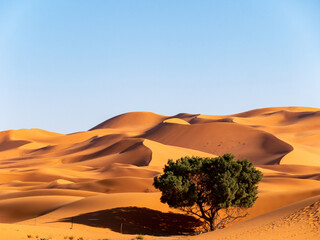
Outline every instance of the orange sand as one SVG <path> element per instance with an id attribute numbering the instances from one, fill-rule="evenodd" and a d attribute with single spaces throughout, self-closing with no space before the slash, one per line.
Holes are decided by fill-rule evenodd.
<path id="1" fill-rule="evenodd" d="M 135 234 L 144 233 L 149 235 L 146 239 L 160 238 L 239 239 L 249 238 L 272 239 L 313 239 L 320 234 L 318 217 L 320 186 L 320 109 L 296 107 L 259 109 L 239 114 L 223 116 L 180 114 L 171 117 L 145 112 L 126 113 L 108 120 L 89 130 L 66 135 L 35 129 L 23 129 L 0 132 L 0 221 L 1 239 L 26 239 L 27 234 L 63 239 L 62 235 L 71 235 L 93 239 L 103 238 L 122 239 L 131 239 Z M 159 201 L 160 195 L 152 185 L 153 177 L 159 174 L 169 158 L 176 159 L 182 156 L 196 156 L 211 157 L 231 152 L 238 158 L 249 158 L 265 175 L 259 187 L 259 198 L 253 208 L 249 210 L 248 220 L 222 230 L 193 237 L 156 237 L 151 235 L 176 235 L 184 231 L 193 224 L 191 219 L 178 215 L 179 211 L 170 208 Z M 69 229 L 73 217 L 75 222 L 74 229 Z M 123 232 L 130 235 L 119 234 L 123 223 Z"/>

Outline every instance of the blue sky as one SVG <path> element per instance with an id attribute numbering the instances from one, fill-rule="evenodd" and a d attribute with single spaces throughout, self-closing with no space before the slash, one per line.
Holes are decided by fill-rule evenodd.
<path id="1" fill-rule="evenodd" d="M 275 106 L 299 106 L 320 107 L 320 2 L 316 0 L 229 1 L 148 0 L 126 1 L 119 0 L 101 1 L 30 0 L 26 1 L 0 0 L 0 113 L 0 130 L 27 128 L 38 128 L 65 133 L 86 130 L 113 116 L 129 111 L 150 111 L 170 116 L 181 112 L 221 115 L 240 112 L 256 108 Z"/>

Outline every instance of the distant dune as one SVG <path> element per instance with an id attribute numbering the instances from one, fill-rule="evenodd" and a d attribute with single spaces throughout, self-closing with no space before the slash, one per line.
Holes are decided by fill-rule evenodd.
<path id="1" fill-rule="evenodd" d="M 244 239 L 252 229 L 252 238 L 268 239 L 270 232 L 278 234 L 276 239 L 317 239 L 313 236 L 319 236 L 320 154 L 320 109 L 297 107 L 279 107 L 259 109 L 232 115 L 220 116 L 182 113 L 174 116 L 165 116 L 147 112 L 138 112 L 126 113 L 107 120 L 89 130 L 65 135 L 38 129 L 23 129 L 0 132 L 0 215 L 1 223 L 15 223 L 31 225 L 36 221 L 39 231 L 45 233 L 44 229 L 52 227 L 63 229 L 70 225 L 71 219 L 79 219 L 74 223 L 79 231 L 75 234 L 85 234 L 89 237 L 102 238 L 98 229 L 96 233 L 90 233 L 94 228 L 109 228 L 108 233 L 114 239 L 121 239 L 120 224 L 124 224 L 122 231 L 127 234 L 142 233 L 150 235 L 167 235 L 178 234 L 189 229 L 170 228 L 170 219 L 178 218 L 174 222 L 193 222 L 178 215 L 179 211 L 170 208 L 160 202 L 160 194 L 152 185 L 153 177 L 161 173 L 168 159 L 175 159 L 185 156 L 195 156 L 212 157 L 226 153 L 232 153 L 238 158 L 248 158 L 263 172 L 264 177 L 259 187 L 259 198 L 245 221 L 225 229 L 195 237 L 202 239 Z M 13 230 L 15 225 L 0 224 L 0 228 L 8 232 L 9 239 L 21 239 L 21 233 L 14 235 Z M 151 220 L 158 218 L 167 219 L 168 226 L 164 227 Z M 118 219 L 116 225 L 110 225 L 105 219 L 111 216 Z M 24 226 L 25 236 L 36 229 Z M 84 220 L 94 215 L 99 224 Z M 293 228 L 295 236 L 288 234 Z M 158 238 L 149 236 L 148 239 Z M 281 230 L 282 225 L 286 227 Z"/>

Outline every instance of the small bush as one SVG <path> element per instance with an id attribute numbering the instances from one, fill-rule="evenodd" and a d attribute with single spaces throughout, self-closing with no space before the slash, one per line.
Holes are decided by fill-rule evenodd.
<path id="1" fill-rule="evenodd" d="M 144 239 L 144 235 L 139 234 L 139 235 L 136 236 L 136 239 L 139 240 L 143 240 Z"/>

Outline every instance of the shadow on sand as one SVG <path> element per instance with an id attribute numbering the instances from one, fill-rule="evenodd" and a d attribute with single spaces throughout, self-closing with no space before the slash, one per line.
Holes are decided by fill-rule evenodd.
<path id="1" fill-rule="evenodd" d="M 121 223 L 122 225 L 122 233 L 129 234 L 143 234 L 160 236 L 173 235 L 193 234 L 196 227 L 201 225 L 201 222 L 197 219 L 191 216 L 173 213 L 165 213 L 147 208 L 127 207 L 117 208 L 111 209 L 88 213 L 60 220 L 60 222 L 71 222 L 96 227 L 109 228 L 113 231 L 117 232 L 121 232 Z"/>

